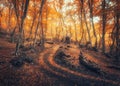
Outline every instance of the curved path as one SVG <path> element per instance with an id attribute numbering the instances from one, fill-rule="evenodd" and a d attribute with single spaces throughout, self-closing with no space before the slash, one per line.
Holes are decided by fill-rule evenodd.
<path id="1" fill-rule="evenodd" d="M 115 81 L 102 78 L 93 76 L 91 75 L 85 74 L 72 70 L 70 70 L 70 69 L 60 65 L 61 64 L 57 64 L 54 60 L 54 56 L 59 47 L 59 45 L 55 45 L 54 47 L 47 49 L 41 53 L 39 58 L 39 62 L 41 66 L 41 70 L 43 70 L 48 73 L 50 74 L 48 75 L 52 75 L 54 76 L 68 81 L 74 84 L 78 85 L 82 85 L 86 86 L 88 85 L 92 85 L 92 84 L 96 86 L 119 86 L 120 84 L 120 82 Z"/>

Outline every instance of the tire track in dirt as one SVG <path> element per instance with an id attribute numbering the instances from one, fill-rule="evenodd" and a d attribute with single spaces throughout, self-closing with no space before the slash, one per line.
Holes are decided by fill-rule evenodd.
<path id="1" fill-rule="evenodd" d="M 75 86 L 77 84 L 67 78 L 66 77 L 64 74 L 57 72 L 57 71 L 50 67 L 50 68 L 48 64 L 47 65 L 45 61 L 46 58 L 49 57 L 49 55 L 51 55 L 52 52 L 56 52 L 56 50 L 58 49 L 58 46 L 53 49 L 52 48 L 50 48 L 51 49 L 51 51 L 48 50 L 48 49 L 43 52 L 40 54 L 40 57 L 39 57 L 39 62 L 41 66 L 40 69 L 44 74 L 47 74 L 49 77 L 53 77 L 56 78 L 61 81 L 59 81 L 65 84 L 67 82 L 67 85 L 64 86 L 69 86 L 70 85 L 70 86 Z M 47 60 L 46 60 L 47 61 Z M 60 84 L 61 84 L 61 83 Z M 61 86 L 61 85 L 60 86 Z"/>
<path id="2" fill-rule="evenodd" d="M 54 55 L 57 50 L 59 47 L 60 46 L 55 46 L 55 47 L 51 49 L 46 51 L 43 53 L 42 54 L 40 58 L 40 63 L 41 63 L 43 68 L 49 72 L 51 72 L 51 73 L 64 78 L 69 79 L 69 80 L 74 82 L 75 83 L 79 85 L 89 85 L 90 83 L 94 83 L 95 85 L 95 82 L 97 86 L 104 86 L 102 85 L 107 86 L 105 85 L 109 86 L 108 85 L 112 86 L 110 85 L 114 86 L 118 86 L 120 82 L 113 81 L 111 80 L 107 80 L 102 78 L 91 76 L 92 75 L 83 74 L 79 72 L 74 71 L 64 67 L 58 64 L 54 61 Z M 87 83 L 82 83 L 85 81 L 83 80 L 89 80 L 87 81 L 85 82 Z M 97 83 L 99 83 L 97 82 L 102 83 L 98 85 Z M 48 54 L 48 56 L 45 55 Z"/>
<path id="3" fill-rule="evenodd" d="M 52 51 L 45 50 L 47 51 L 45 51 L 41 54 L 40 55 L 39 60 L 41 67 L 41 69 L 51 72 L 52 72 L 57 75 L 59 75 L 63 77 L 66 77 L 64 75 L 57 73 L 59 72 L 54 71 L 50 68 L 49 67 L 46 63 L 45 65 L 44 59 L 43 61 L 44 58 L 49 56 L 51 52 Z"/>
<path id="4" fill-rule="evenodd" d="M 111 71 L 111 69 L 107 68 L 106 67 L 111 64 L 109 63 L 107 63 L 107 64 L 101 60 L 100 59 L 99 60 L 97 56 L 97 58 L 94 58 L 95 56 L 88 54 L 85 52 L 83 52 L 83 55 L 87 58 L 85 59 L 91 60 L 91 61 L 96 63 L 100 65 L 102 70 L 104 70 L 104 72 L 114 75 L 115 73 L 115 75 L 120 77 L 120 73 L 118 71 L 114 70 Z M 99 58 L 100 58 L 101 57 L 99 57 Z"/>

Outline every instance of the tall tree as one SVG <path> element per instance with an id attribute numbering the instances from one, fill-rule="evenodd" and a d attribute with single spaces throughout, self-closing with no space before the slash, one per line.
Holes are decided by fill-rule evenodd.
<path id="1" fill-rule="evenodd" d="M 115 14 L 115 41 L 116 45 L 115 50 L 116 48 L 115 52 L 116 50 L 116 58 L 120 60 L 120 6 L 119 8 L 120 4 L 120 1 L 118 0 L 114 0 L 116 1 Z"/>
<path id="2" fill-rule="evenodd" d="M 44 41 L 45 37 L 44 39 L 44 33 L 42 21 L 43 21 L 42 14 L 43 16 L 42 11 L 43 13 L 43 7 L 46 1 L 47 0 L 43 0 L 41 1 L 40 12 L 40 19 L 41 23 L 40 21 L 41 29 L 41 45 L 42 49 L 44 49 L 44 45 L 45 39 Z"/>
<path id="3" fill-rule="evenodd" d="M 81 38 L 79 42 L 81 44 L 82 39 L 83 40 L 84 31 L 83 26 L 83 11 L 84 7 L 83 9 L 84 3 L 84 1 L 83 0 L 79 0 L 80 8 L 80 13 L 79 11 L 80 17 L 79 15 L 80 23 L 80 29 L 81 35 L 82 33 Z M 81 31 L 82 31 L 83 32 L 81 32 Z"/>
<path id="4" fill-rule="evenodd" d="M 38 12 L 37 13 L 36 7 L 35 0 L 33 0 L 33 12 L 32 16 L 33 14 L 32 23 L 30 28 L 29 37 L 31 41 L 32 37 L 33 33 L 32 34 L 33 30 L 33 29 L 35 22 L 36 17 Z"/>
<path id="5" fill-rule="evenodd" d="M 93 0 L 88 0 L 88 4 L 89 8 L 90 12 L 89 10 L 90 14 L 90 19 L 92 26 L 93 32 L 95 39 L 95 44 L 94 42 L 96 48 L 97 46 L 97 37 L 95 28 L 93 18 Z"/>
<path id="6" fill-rule="evenodd" d="M 29 4 L 29 1 L 31 0 L 24 0 L 18 1 L 20 0 L 16 0 L 12 1 L 14 8 L 17 20 L 17 24 L 19 29 L 19 35 L 18 40 L 16 44 L 15 56 L 16 55 L 19 53 L 20 46 L 23 46 L 23 27 L 24 21 L 26 17 Z"/>
<path id="7" fill-rule="evenodd" d="M 105 33 L 106 21 L 106 10 L 105 9 L 106 5 L 106 1 L 104 0 L 102 2 L 102 52 L 105 53 Z"/>
<path id="8" fill-rule="evenodd" d="M 2 16 L 2 12 L 4 9 L 4 7 L 0 7 L 0 32 L 2 29 L 1 24 L 2 18 L 1 20 Z"/>

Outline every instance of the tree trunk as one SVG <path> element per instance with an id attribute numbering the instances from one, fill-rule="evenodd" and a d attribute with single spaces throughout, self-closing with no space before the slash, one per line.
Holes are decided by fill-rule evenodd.
<path id="1" fill-rule="evenodd" d="M 85 22 L 86 27 L 88 35 L 88 39 L 91 44 L 91 42 L 90 31 L 88 25 L 86 17 L 85 13 L 86 15 L 84 8 L 83 11 Z"/>
<path id="2" fill-rule="evenodd" d="M 94 42 L 96 48 L 97 46 L 97 37 L 94 25 L 93 16 L 93 0 L 88 0 L 88 3 L 90 11 L 90 19 L 92 26 L 93 32 L 95 39 L 95 44 Z"/>
<path id="3" fill-rule="evenodd" d="M 43 7 L 45 3 L 45 0 L 43 0 L 41 1 L 40 14 L 40 18 L 41 22 L 40 20 L 41 30 L 41 47 L 43 51 L 44 47 L 44 40 L 45 42 L 44 37 L 44 33 L 42 21 L 43 20 L 42 15 Z"/>
<path id="4" fill-rule="evenodd" d="M 22 1 L 22 3 L 19 1 L 15 0 L 14 2 L 13 0 L 13 3 L 16 15 L 17 19 L 17 21 L 19 29 L 19 33 L 18 40 L 16 44 L 15 56 L 16 55 L 19 53 L 20 46 L 22 45 L 23 47 L 23 34 L 24 36 L 23 27 L 24 21 L 26 17 L 27 12 L 29 4 L 29 0 L 24 1 L 26 2 Z M 23 13 L 23 14 L 20 13 L 20 9 L 22 9 Z M 18 3 L 21 3 L 22 4 L 21 8 Z"/>
<path id="5" fill-rule="evenodd" d="M 105 32 L 106 20 L 106 11 L 105 13 L 106 1 L 104 0 L 102 2 L 102 52 L 105 53 Z"/>
<path id="6" fill-rule="evenodd" d="M 35 47 L 36 39 L 38 30 L 40 23 L 40 15 L 39 13 L 38 20 L 38 21 L 35 32 L 34 34 L 35 34 L 33 42 L 33 46 Z"/>
<path id="7" fill-rule="evenodd" d="M 115 35 L 116 45 L 116 59 L 120 61 L 120 20 L 119 22 L 120 16 L 119 11 L 116 9 L 118 9 L 120 5 L 119 6 L 120 1 L 118 0 L 116 0 L 116 4 L 117 4 L 115 11 L 115 15 L 116 29 Z"/>

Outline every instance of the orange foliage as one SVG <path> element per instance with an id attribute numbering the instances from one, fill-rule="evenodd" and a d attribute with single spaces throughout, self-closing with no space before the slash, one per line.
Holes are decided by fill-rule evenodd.
<path id="1" fill-rule="evenodd" d="M 42 21 L 43 27 L 46 32 L 48 35 L 45 37 L 50 37 L 52 36 L 53 33 L 53 37 L 55 37 L 57 33 L 56 32 L 56 28 L 58 32 L 59 30 L 60 36 L 65 36 L 67 32 L 70 34 L 70 30 L 71 28 L 72 35 L 71 35 L 73 40 L 75 40 L 75 29 L 77 30 L 77 34 L 78 40 L 80 40 L 83 33 L 82 34 L 82 29 L 80 23 L 80 12 L 81 14 L 80 10 L 81 4 L 80 0 L 69 1 L 59 0 L 58 1 L 52 0 L 54 1 L 50 0 L 52 1 L 46 1 L 42 10 L 43 10 L 42 17 L 43 18 Z M 33 29 L 33 33 L 35 32 L 37 24 L 38 24 L 39 10 L 41 2 L 41 0 L 30 0 L 30 4 L 28 9 L 27 16 L 25 20 L 24 26 L 24 30 L 25 30 L 27 34 L 31 31 L 30 30 L 34 17 L 35 17 Z M 17 23 L 15 14 L 14 9 L 11 9 L 13 12 L 10 18 L 10 26 L 8 26 L 9 18 L 9 9 L 8 11 L 9 6 L 6 6 L 4 10 L 2 12 L 2 17 L 0 17 L 1 21 L 1 27 L 5 29 L 13 29 L 16 25 L 17 27 Z M 93 16 L 96 17 L 96 16 L 100 19 L 96 24 L 95 22 L 95 27 L 98 39 L 100 40 L 99 35 L 100 33 L 101 35 L 101 1 L 103 0 L 92 0 L 94 1 L 93 4 L 94 5 L 93 10 Z M 84 1 L 83 8 L 84 8 L 86 13 L 87 21 L 90 31 L 91 35 L 91 39 L 94 40 L 93 33 L 91 28 L 90 23 L 89 9 L 87 0 L 86 1 L 82 0 Z M 106 32 L 108 34 L 110 33 L 113 27 L 113 22 L 109 23 L 107 23 Z M 107 16 L 107 21 L 110 21 L 113 17 L 113 13 L 111 10 L 107 12 L 110 12 L 109 16 Z M 83 19 L 83 29 L 86 33 L 85 34 L 86 38 L 88 35 L 86 29 L 84 18 Z M 19 5 L 21 5 L 21 2 L 18 1 L 17 3 L 19 8 Z M 19 14 L 23 15 L 22 11 L 19 11 Z M 74 19 L 72 21 L 71 17 L 71 15 Z M 13 0 L 9 0 L 10 3 Z M 51 35 L 51 30 L 52 32 L 52 34 Z M 117 8 L 119 6 L 118 4 Z M 23 0 L 25 1 L 27 0 Z M 74 6 L 74 10 L 73 8 Z M 112 7 L 111 9 L 113 9 Z M 87 37 L 86 39 L 88 39 Z M 62 12 L 64 13 L 61 13 Z M 40 29 L 40 26 L 39 27 Z"/>

